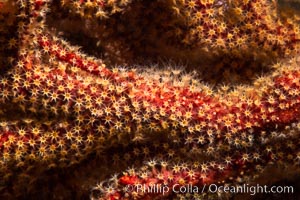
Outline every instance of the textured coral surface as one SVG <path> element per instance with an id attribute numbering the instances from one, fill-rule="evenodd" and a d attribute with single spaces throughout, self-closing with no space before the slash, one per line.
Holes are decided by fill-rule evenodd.
<path id="1" fill-rule="evenodd" d="M 157 0 L 153 1 L 139 0 L 0 0 L 0 192 L 0 197 L 6 199 L 191 199 L 229 199 L 278 198 L 296 198 L 297 194 L 263 194 L 254 196 L 222 192 L 213 193 L 204 188 L 210 184 L 237 186 L 244 184 L 292 185 L 295 193 L 299 187 L 298 180 L 300 157 L 300 51 L 299 9 L 295 0 L 292 6 L 285 1 L 255 0 Z M 170 188 L 167 193 L 136 190 L 140 184 L 146 187 L 156 186 Z M 186 191 L 176 192 L 178 188 L 187 186 L 205 189 L 197 192 Z"/>

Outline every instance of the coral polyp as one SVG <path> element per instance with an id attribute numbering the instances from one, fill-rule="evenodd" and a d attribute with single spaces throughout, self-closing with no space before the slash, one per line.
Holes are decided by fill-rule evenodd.
<path id="1" fill-rule="evenodd" d="M 277 9 L 277 2 L 264 0 L 248 1 L 209 1 L 180 0 L 150 3 L 145 1 L 75 0 L 56 1 L 48 0 L 21 0 L 0 2 L 0 53 L 1 68 L 0 89 L 0 156 L 0 186 L 4 197 L 20 197 L 25 186 L 16 179 L 29 180 L 31 184 L 40 176 L 44 176 L 52 170 L 71 171 L 76 168 L 83 174 L 80 165 L 88 165 L 95 170 L 105 168 L 98 182 L 88 183 L 92 199 L 194 199 L 217 198 L 217 194 L 210 194 L 206 186 L 210 184 L 236 185 L 253 182 L 271 166 L 276 167 L 284 166 L 297 173 L 300 162 L 299 138 L 300 120 L 300 75 L 299 44 L 300 34 L 297 15 L 288 17 Z M 222 85 L 222 78 L 211 81 L 220 83 L 214 88 L 200 80 L 198 76 L 172 66 L 157 69 L 141 67 L 133 68 L 124 63 L 124 67 L 112 65 L 116 56 L 117 63 L 128 58 L 145 54 L 153 59 L 159 50 L 152 54 L 139 44 L 157 39 L 144 37 L 127 45 L 132 39 L 126 28 L 120 26 L 115 32 L 114 25 L 118 26 L 118 19 L 130 12 L 139 16 L 143 11 L 134 9 L 148 5 L 152 10 L 156 4 L 162 6 L 161 10 L 168 10 L 170 15 L 159 13 L 152 23 L 166 29 L 159 30 L 151 25 L 147 28 L 149 20 L 134 21 L 132 16 L 128 18 L 130 26 L 137 23 L 159 38 L 156 42 L 145 45 L 156 45 L 163 39 L 162 50 L 168 44 L 175 49 L 179 47 L 185 50 L 184 57 L 197 55 L 215 64 L 204 80 L 219 69 L 253 74 L 256 69 L 270 68 L 269 72 L 246 85 Z M 52 20 L 60 14 L 72 21 L 84 20 L 86 30 L 103 30 L 103 34 L 99 33 L 85 33 L 83 37 L 99 40 L 101 48 L 110 50 L 119 47 L 120 51 L 114 55 L 98 57 L 89 55 L 66 39 Z M 142 184 L 146 188 L 166 189 L 169 191 L 153 191 L 139 189 Z M 159 39 L 160 30 L 168 32 Z M 104 177 L 117 172 L 122 172 L 109 178 Z M 171 19 L 160 24 L 159 19 Z M 91 23 L 99 24 L 92 29 Z M 114 42 L 121 37 L 120 43 Z M 221 76 L 229 76 L 224 72 Z M 203 191 L 195 191 L 201 187 Z"/>

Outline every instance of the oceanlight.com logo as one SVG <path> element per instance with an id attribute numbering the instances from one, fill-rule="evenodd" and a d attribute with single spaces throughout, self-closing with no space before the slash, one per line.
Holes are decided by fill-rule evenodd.
<path id="1" fill-rule="evenodd" d="M 210 184 L 206 184 L 201 187 L 193 185 L 187 184 L 189 185 L 183 185 L 175 184 L 171 186 L 167 185 L 157 184 L 137 184 L 133 185 L 127 185 L 124 189 L 125 192 L 130 192 L 154 194 L 159 194 L 166 195 L 170 193 L 182 194 L 187 193 L 195 194 L 196 193 L 225 193 L 239 194 L 243 193 L 246 194 L 253 195 L 261 193 L 278 193 L 291 194 L 295 192 L 293 186 L 276 186 L 258 185 L 260 184 L 252 185 L 248 184 L 236 185 L 224 185 Z"/>
<path id="2" fill-rule="evenodd" d="M 211 193 L 218 193 L 216 192 L 225 193 L 230 193 L 234 194 L 243 193 L 253 195 L 260 193 L 284 193 L 288 194 L 289 193 L 294 193 L 294 189 L 293 186 L 274 186 L 260 185 L 258 184 L 254 185 L 244 184 L 236 186 L 224 185 L 210 184 L 208 187 L 208 192 Z"/>

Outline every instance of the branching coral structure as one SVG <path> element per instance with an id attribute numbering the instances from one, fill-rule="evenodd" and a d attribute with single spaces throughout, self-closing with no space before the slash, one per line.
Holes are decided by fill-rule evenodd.
<path id="1" fill-rule="evenodd" d="M 113 165 L 132 167 L 108 179 L 91 186 L 91 199 L 192 199 L 219 198 L 206 190 L 199 192 L 194 188 L 204 188 L 208 183 L 237 185 L 247 182 L 251 182 L 271 166 L 282 166 L 298 171 L 300 162 L 299 136 L 300 126 L 300 72 L 299 47 L 300 31 L 296 18 L 283 18 L 276 10 L 276 3 L 267 0 L 243 1 L 205 1 L 183 0 L 167 1 L 166 5 L 177 12 L 173 35 L 166 38 L 193 49 L 196 45 L 199 52 L 220 58 L 223 67 L 231 67 L 233 60 L 254 60 L 261 65 L 266 64 L 272 66 L 272 72 L 253 81 L 252 85 L 242 86 L 222 86 L 215 88 L 206 85 L 195 76 L 173 67 L 164 70 L 154 69 L 126 69 L 126 67 L 111 67 L 106 64 L 106 60 L 87 55 L 72 45 L 47 26 L 47 17 L 51 11 L 57 9 L 66 10 L 87 20 L 96 19 L 101 21 L 130 9 L 134 1 L 88 0 L 21 0 L 0 3 L 2 18 L 7 17 L 0 30 L 1 73 L 0 86 L 1 127 L 0 138 L 0 162 L 1 190 L 6 191 L 15 180 L 18 174 L 26 175 L 34 168 L 46 170 L 57 168 L 67 169 L 84 161 L 92 154 L 102 154 Z M 165 192 L 144 190 L 136 190 L 140 184 L 148 188 L 154 185 L 160 188 L 174 188 Z M 241 64 L 242 69 L 247 68 L 248 61 Z M 183 186 L 192 189 L 177 192 Z M 230 62 L 224 61 L 225 56 Z"/>

